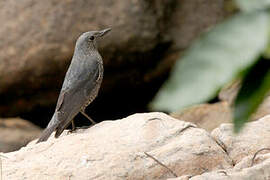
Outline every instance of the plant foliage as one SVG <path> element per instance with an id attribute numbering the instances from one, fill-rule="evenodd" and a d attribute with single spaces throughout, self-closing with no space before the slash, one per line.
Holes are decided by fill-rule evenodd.
<path id="1" fill-rule="evenodd" d="M 216 96 L 219 89 L 226 84 L 236 78 L 243 78 L 244 82 L 239 94 L 236 99 L 235 107 L 235 119 L 234 119 L 236 130 L 239 130 L 257 108 L 270 88 L 269 84 L 270 78 L 266 65 L 262 74 L 255 71 L 260 71 L 258 68 L 263 54 L 269 54 L 270 13 L 268 9 L 270 4 L 270 0 L 236 0 L 237 5 L 241 11 L 237 14 L 212 28 L 211 30 L 205 33 L 196 41 L 193 44 L 177 62 L 174 67 L 170 76 L 158 93 L 150 105 L 151 108 L 156 110 L 175 111 L 191 105 L 207 101 Z M 266 55 L 264 60 L 268 61 Z M 255 84 L 254 80 L 258 81 Z"/>

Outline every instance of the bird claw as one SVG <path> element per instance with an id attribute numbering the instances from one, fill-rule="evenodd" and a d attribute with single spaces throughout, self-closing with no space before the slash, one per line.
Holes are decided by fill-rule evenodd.
<path id="1" fill-rule="evenodd" d="M 71 134 L 75 132 L 77 129 L 78 128 L 73 128 L 75 129 L 70 129 L 67 133 L 67 134 Z"/>
<path id="2" fill-rule="evenodd" d="M 83 129 L 87 129 L 93 126 L 94 125 L 92 125 L 88 126 L 76 127 L 74 128 L 69 130 L 68 133 L 69 134 L 76 132 L 78 130 Z"/>
<path id="3" fill-rule="evenodd" d="M 92 125 L 88 126 L 84 126 L 76 128 L 78 129 L 87 129 L 91 127 Z"/>

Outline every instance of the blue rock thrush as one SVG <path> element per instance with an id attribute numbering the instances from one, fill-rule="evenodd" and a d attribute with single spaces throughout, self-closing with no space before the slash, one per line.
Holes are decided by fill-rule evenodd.
<path id="1" fill-rule="evenodd" d="M 73 57 L 70 65 L 65 77 L 63 85 L 59 96 L 54 114 L 48 125 L 41 135 L 37 143 L 44 141 L 46 141 L 53 132 L 56 131 L 55 135 L 56 139 L 72 121 L 73 129 L 74 127 L 73 118 L 80 112 L 86 117 L 93 123 L 95 122 L 85 113 L 85 109 L 96 97 L 98 93 L 103 77 L 103 63 L 102 58 L 99 53 L 97 49 L 97 39 L 101 37 L 111 30 L 110 28 L 99 31 L 91 31 L 83 33 L 77 40 L 75 48 Z"/>

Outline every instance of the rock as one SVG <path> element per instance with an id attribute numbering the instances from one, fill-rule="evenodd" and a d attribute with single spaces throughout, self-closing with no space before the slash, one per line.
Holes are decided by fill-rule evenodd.
<path id="1" fill-rule="evenodd" d="M 254 115 L 252 115 L 251 119 L 254 120 L 260 119 L 261 118 L 269 114 L 270 114 L 270 96 L 267 96 L 258 108 L 258 109 Z"/>
<path id="2" fill-rule="evenodd" d="M 241 86 L 241 81 L 239 80 L 237 80 L 226 86 L 220 91 L 218 96 L 221 101 L 224 102 L 224 101 L 228 103 L 231 106 L 233 106 L 234 101 Z M 261 104 L 251 118 L 251 120 L 256 120 L 261 118 L 265 116 L 266 115 L 270 114 L 270 97 L 268 92 L 268 96 L 266 96 Z"/>
<path id="3" fill-rule="evenodd" d="M 218 97 L 221 101 L 225 101 L 229 103 L 231 105 L 232 105 L 234 101 L 241 86 L 241 81 L 239 80 L 237 80 L 229 84 L 224 86 L 221 90 L 218 95 Z"/>
<path id="4" fill-rule="evenodd" d="M 215 140 L 224 148 L 229 156 L 234 162 L 236 164 L 241 161 L 244 157 L 251 155 L 252 155 L 257 152 L 260 148 L 270 147 L 270 116 L 265 116 L 259 120 L 247 124 L 238 135 L 234 135 L 232 131 L 234 125 L 230 124 L 224 124 L 220 125 L 220 127 L 212 131 L 212 135 Z"/>
<path id="5" fill-rule="evenodd" d="M 104 60 L 105 70 L 105 76 L 100 95 L 91 108 L 92 112 L 101 119 L 117 117 L 144 109 L 167 76 L 173 62 L 179 58 L 179 54 L 189 45 L 191 41 L 203 31 L 223 18 L 224 14 L 223 0 L 173 0 L 161 1 L 157 0 L 151 1 L 147 0 L 125 1 L 121 0 L 109 1 L 111 0 L 95 1 L 71 0 L 65 1 L 49 0 L 45 1 L 29 0 L 21 0 L 19 4 L 14 0 L 5 1 L 0 0 L 0 21 L 1 25 L 0 34 L 0 48 L 5 50 L 0 51 L 0 85 L 0 100 L 0 116 L 4 117 L 22 115 L 33 120 L 40 119 L 40 114 L 48 120 L 50 115 L 47 108 L 53 111 L 66 69 L 71 59 L 76 38 L 84 31 L 112 27 L 113 31 L 100 44 L 100 50 Z M 117 114 L 121 108 L 121 114 Z"/>
<path id="6" fill-rule="evenodd" d="M 210 132 L 211 131 L 219 126 L 220 124 L 225 123 L 231 123 L 232 121 L 232 109 L 230 103 L 226 101 L 216 102 L 218 103 L 208 104 L 201 104 L 197 105 L 181 110 L 178 112 L 174 112 L 170 114 L 172 117 L 189 122 L 195 123 L 195 124 L 204 129 L 205 129 Z M 250 121 L 258 120 L 259 119 L 270 113 L 270 96 L 265 98 L 264 102 L 260 105 L 258 109 L 251 117 Z"/>
<path id="7" fill-rule="evenodd" d="M 175 118 L 189 122 L 195 123 L 195 124 L 204 129 L 210 132 L 221 124 L 223 123 L 227 123 L 231 122 L 232 118 L 231 111 L 230 107 L 227 102 L 217 102 L 219 103 L 209 104 L 204 104 L 196 105 L 192 107 L 184 109 L 183 111 L 171 113 L 170 115 Z"/>
<path id="8" fill-rule="evenodd" d="M 228 15 L 228 13 L 224 7 L 225 7 L 226 0 L 176 0 L 174 6 L 174 11 L 171 17 L 171 23 L 169 29 L 170 34 L 173 38 L 174 42 L 171 49 L 178 49 L 176 50 L 188 48 L 190 44 L 196 37 L 213 25 L 221 21 L 224 16 Z"/>
<path id="9" fill-rule="evenodd" d="M 18 118 L 8 118 L 6 119 L 0 119 L 0 152 L 8 152 L 17 150 L 24 146 L 34 139 L 35 139 L 39 136 L 41 132 L 40 128 L 25 120 Z"/>
<path id="10" fill-rule="evenodd" d="M 0 154 L 2 162 L 3 179 L 46 179 L 159 179 L 182 180 L 206 180 L 210 179 L 221 180 L 243 180 L 250 179 L 254 180 L 269 179 L 270 175 L 270 155 L 269 150 L 262 151 L 256 157 L 252 166 L 253 155 L 260 149 L 270 147 L 269 132 L 270 115 L 253 122 L 248 123 L 238 136 L 232 135 L 232 124 L 223 124 L 218 128 L 212 131 L 211 135 L 204 130 L 191 123 L 178 120 L 171 117 L 163 113 L 145 113 L 143 114 L 136 114 L 120 120 L 112 121 L 104 121 L 88 129 L 79 129 L 77 132 L 67 135 L 67 131 L 57 139 L 51 137 L 48 141 L 37 144 L 33 141 L 18 151 Z M 174 178 L 175 173 L 178 177 Z"/>
<path id="11" fill-rule="evenodd" d="M 246 168 L 245 166 L 240 169 L 237 166 L 232 169 L 228 170 L 216 171 L 212 172 L 204 173 L 201 175 L 191 177 L 183 176 L 176 178 L 171 178 L 167 180 L 250 180 L 256 180 L 269 179 L 270 177 L 270 155 L 269 153 L 264 155 L 261 155 L 257 158 L 260 158 L 264 160 L 259 164 L 255 166 L 250 167 L 250 162 L 252 158 L 252 156 L 245 157 L 239 164 L 245 164 Z"/>
<path id="12" fill-rule="evenodd" d="M 270 152 L 269 154 L 270 140 L 269 141 L 270 132 L 269 128 L 270 122 L 270 117 L 269 115 L 256 121 L 246 124 L 246 125 L 239 135 L 232 135 L 232 124 L 223 124 L 218 128 L 212 131 L 212 135 L 215 140 L 221 145 L 228 155 L 234 162 L 234 167 L 222 170 L 208 171 L 199 175 L 185 175 L 175 178 L 171 178 L 168 180 L 213 180 L 246 180 L 248 179 L 253 180 L 270 179 Z M 254 164 L 251 163 L 255 153 L 259 150 L 264 148 L 268 148 L 266 150 L 262 151 L 258 154 L 254 160 Z"/>
<path id="13" fill-rule="evenodd" d="M 163 113 L 147 113 L 143 114 L 136 114 L 120 120 L 112 121 L 104 121 L 88 129 L 79 131 L 68 135 L 64 134 L 57 139 L 52 137 L 47 141 L 42 143 L 36 144 L 32 142 L 25 147 L 15 152 L 1 154 L 6 157 L 2 159 L 3 167 L 3 179 L 43 179 L 113 179 L 166 179 L 170 177 L 174 177 L 171 172 L 146 155 L 145 152 L 149 154 L 168 167 L 179 176 L 187 174 L 200 174 L 208 169 L 210 171 L 215 170 L 232 168 L 232 163 L 230 159 L 220 146 L 213 139 L 208 132 L 190 123 L 177 120 Z"/>

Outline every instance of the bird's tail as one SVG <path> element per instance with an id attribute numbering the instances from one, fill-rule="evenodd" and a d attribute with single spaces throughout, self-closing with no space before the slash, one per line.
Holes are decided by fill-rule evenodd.
<path id="1" fill-rule="evenodd" d="M 68 119 L 60 123 L 58 127 L 57 128 L 56 127 L 55 138 L 58 138 L 67 127 L 71 122 L 72 121 L 69 121 Z"/>
<path id="2" fill-rule="evenodd" d="M 58 125 L 58 119 L 56 118 L 56 114 L 55 112 L 50 122 L 46 128 L 42 133 L 40 137 L 37 142 L 37 143 L 42 142 L 47 140 L 57 127 Z"/>

